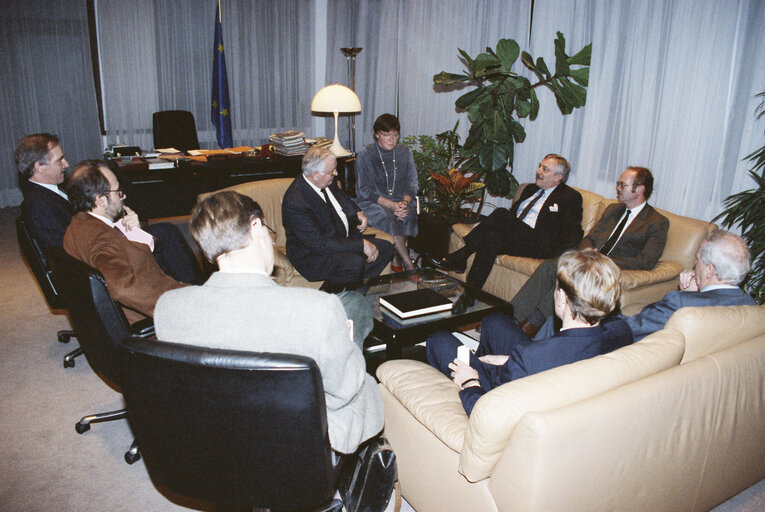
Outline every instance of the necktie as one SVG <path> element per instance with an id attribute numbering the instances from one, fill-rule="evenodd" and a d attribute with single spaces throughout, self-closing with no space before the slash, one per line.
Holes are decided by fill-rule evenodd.
<path id="1" fill-rule="evenodd" d="M 537 194 L 530 203 L 529 202 L 518 217 L 519 220 L 523 220 L 535 204 L 544 194 L 544 190 L 540 189 Z"/>
<path id="2" fill-rule="evenodd" d="M 627 210 L 622 220 L 619 224 L 616 229 L 611 236 L 606 242 L 600 249 L 599 252 L 606 255 L 610 252 L 616 243 L 625 227 L 626 224 L 630 216 L 631 212 L 630 210 Z"/>
<path id="3" fill-rule="evenodd" d="M 336 228 L 341 233 L 347 235 L 346 228 L 333 204 L 331 202 L 326 188 L 322 188 L 321 190 L 326 202 L 326 205 L 330 212 L 330 215 Z"/>

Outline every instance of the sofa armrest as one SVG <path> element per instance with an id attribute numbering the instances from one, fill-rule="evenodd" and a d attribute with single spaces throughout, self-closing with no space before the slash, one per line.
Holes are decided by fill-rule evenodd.
<path id="1" fill-rule="evenodd" d="M 623 289 L 627 290 L 647 285 L 675 280 L 683 269 L 683 267 L 680 263 L 671 261 L 660 261 L 652 270 L 622 270 L 620 280 Z"/>
<path id="2" fill-rule="evenodd" d="M 468 419 L 459 397 L 457 386 L 438 370 L 422 362 L 409 360 L 393 360 L 384 363 L 378 367 L 376 374 L 380 382 L 411 414 L 440 440 L 456 453 L 461 451 Z"/>

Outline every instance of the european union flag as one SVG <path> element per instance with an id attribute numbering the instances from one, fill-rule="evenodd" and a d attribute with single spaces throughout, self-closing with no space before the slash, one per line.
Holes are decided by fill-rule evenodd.
<path id="1" fill-rule="evenodd" d="M 216 128 L 217 140 L 220 148 L 233 147 L 229 95 L 221 24 L 220 11 L 217 5 L 216 10 L 214 53 L 212 85 L 212 104 L 211 111 L 213 124 Z"/>

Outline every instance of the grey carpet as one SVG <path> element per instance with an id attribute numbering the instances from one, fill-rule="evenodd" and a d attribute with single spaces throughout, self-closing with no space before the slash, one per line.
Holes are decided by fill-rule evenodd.
<path id="1" fill-rule="evenodd" d="M 173 511 L 206 508 L 174 496 L 164 497 L 151 482 L 142 461 L 128 467 L 122 456 L 134 439 L 125 420 L 94 424 L 91 431 L 79 436 L 73 426 L 83 415 L 117 409 L 123 406 L 121 395 L 107 386 L 91 371 L 83 356 L 77 358 L 75 368 L 63 369 L 62 357 L 76 346 L 76 340 L 66 345 L 55 340 L 56 330 L 69 328 L 67 317 L 49 310 L 32 274 L 21 257 L 16 239 L 14 222 L 19 208 L 0 209 L 0 260 L 2 267 L 0 284 L 0 511 L 158 511 Z M 716 512 L 765 510 L 765 479 L 718 508 Z M 413 510 L 405 504 L 403 510 Z"/>

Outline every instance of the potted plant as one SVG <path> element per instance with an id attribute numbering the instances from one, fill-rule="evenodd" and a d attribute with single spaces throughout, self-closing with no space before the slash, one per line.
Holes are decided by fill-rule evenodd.
<path id="1" fill-rule="evenodd" d="M 725 209 L 713 221 L 719 220 L 722 227 L 728 229 L 740 225 L 741 235 L 746 242 L 750 249 L 752 258 L 752 269 L 746 282 L 744 288 L 760 304 L 765 304 L 765 145 L 744 158 L 754 163 L 749 173 L 756 184 L 757 188 L 744 191 L 728 197 L 724 202 Z M 765 115 L 765 99 L 758 106 L 755 112 L 757 120 Z M 756 95 L 756 97 L 765 97 L 765 91 Z"/>
<path id="2" fill-rule="evenodd" d="M 535 90 L 543 85 L 552 91 L 562 114 L 566 115 L 585 104 L 591 53 L 591 43 L 572 56 L 566 55 L 564 35 L 558 31 L 554 44 L 556 59 L 554 73 L 550 71 L 541 56 L 535 60 L 526 52 L 521 52 L 518 44 L 513 39 L 501 39 L 494 49 L 487 47 L 485 52 L 473 58 L 459 48 L 466 71 L 458 74 L 443 71 L 433 77 L 434 83 L 449 88 L 472 85 L 476 88 L 464 94 L 456 100 L 456 107 L 462 111 L 467 111 L 471 126 L 463 150 L 463 156 L 473 156 L 476 161 L 473 170 L 481 175 L 480 180 L 485 183 L 490 194 L 497 196 L 512 196 L 518 184 L 512 173 L 514 144 L 525 141 L 525 130 L 516 118 L 536 119 L 539 109 L 539 103 Z M 526 77 L 513 72 L 512 67 L 520 55 L 524 66 L 533 72 L 538 81 L 534 84 Z"/>

